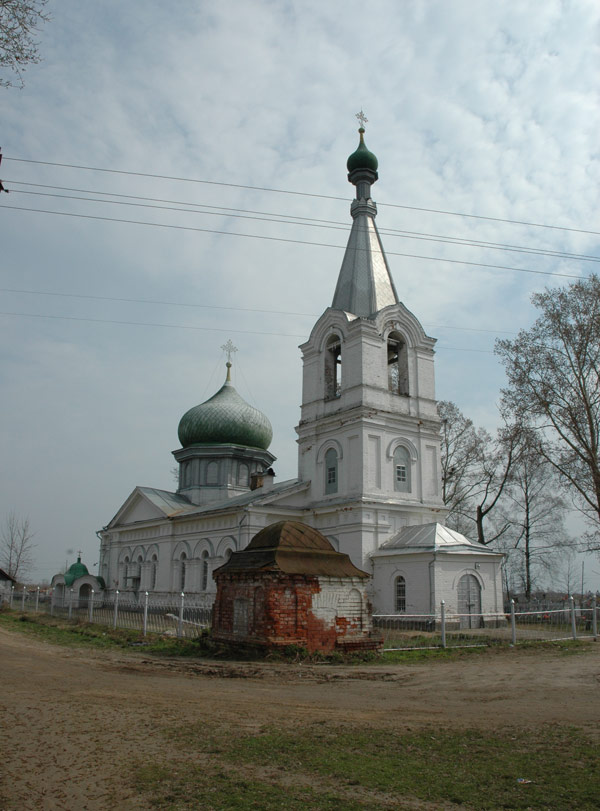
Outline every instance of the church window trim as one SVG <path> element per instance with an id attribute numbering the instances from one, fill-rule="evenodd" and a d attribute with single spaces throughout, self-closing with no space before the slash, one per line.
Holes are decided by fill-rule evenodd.
<path id="1" fill-rule="evenodd" d="M 325 494 L 329 495 L 338 493 L 339 481 L 339 476 L 338 453 L 334 447 L 329 447 L 324 456 L 325 464 Z"/>
<path id="2" fill-rule="evenodd" d="M 406 613 L 406 578 L 402 575 L 397 575 L 394 581 L 394 603 L 395 613 Z"/>
<path id="3" fill-rule="evenodd" d="M 404 444 L 398 444 L 394 450 L 393 456 L 394 470 L 394 491 L 410 493 L 412 490 L 412 484 L 411 455 L 409 450 Z"/>

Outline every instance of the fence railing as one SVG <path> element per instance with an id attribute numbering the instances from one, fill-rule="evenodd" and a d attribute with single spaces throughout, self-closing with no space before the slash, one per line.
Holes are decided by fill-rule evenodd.
<path id="1" fill-rule="evenodd" d="M 448 611 L 443 600 L 436 614 L 374 614 L 372 623 L 384 638 L 384 650 L 408 650 L 418 648 L 463 647 L 507 643 L 514 645 L 525 642 L 573 639 L 597 639 L 600 610 L 594 597 L 589 607 L 576 607 L 574 599 L 570 598 L 568 607 L 518 612 L 513 600 L 507 613 L 457 613 Z M 59 597 L 25 589 L 17 591 L 14 587 L 8 592 L 0 593 L 0 606 L 3 601 L 13 608 L 23 611 L 40 612 L 125 629 L 192 638 L 211 625 L 212 608 L 198 602 L 194 595 L 181 594 L 177 602 L 153 598 L 147 592 L 136 601 L 122 596 L 118 591 L 109 600 L 101 593 L 91 593 L 87 599 L 77 598 L 71 592 Z"/>
<path id="2" fill-rule="evenodd" d="M 129 629 L 142 631 L 144 636 L 148 633 L 168 634 L 180 637 L 196 637 L 204 629 L 210 627 L 212 616 L 212 608 L 195 601 L 193 595 L 181 594 L 177 602 L 153 598 L 147 592 L 137 600 L 124 598 L 118 591 L 109 600 L 101 593 L 91 592 L 87 598 L 75 597 L 72 591 L 57 597 L 27 590 L 17 591 L 13 588 L 8 594 L 0 595 L 0 605 L 4 599 L 10 607 L 24 611 L 39 612 L 71 619 L 79 619 L 115 628 Z"/>
<path id="3" fill-rule="evenodd" d="M 574 599 L 570 598 L 567 608 L 530 611 L 516 611 L 513 600 L 507 613 L 462 613 L 448 612 L 443 600 L 436 614 L 374 614 L 373 619 L 375 628 L 383 634 L 385 650 L 409 650 L 415 648 L 436 648 L 476 646 L 505 643 L 514 644 L 535 641 L 557 641 L 567 639 L 597 639 L 600 608 L 593 599 L 589 608 L 576 608 Z"/>

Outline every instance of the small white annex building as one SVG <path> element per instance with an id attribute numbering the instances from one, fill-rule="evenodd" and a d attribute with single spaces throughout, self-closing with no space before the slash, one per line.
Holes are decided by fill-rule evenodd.
<path id="1" fill-rule="evenodd" d="M 374 600 L 381 614 L 405 614 L 409 615 L 440 614 L 440 603 L 444 600 L 448 614 L 460 614 L 462 627 L 479 627 L 481 613 L 486 614 L 488 622 L 504 621 L 501 575 L 502 554 L 489 549 L 438 523 L 406 527 L 380 546 L 373 554 L 373 588 Z"/>
<path id="2" fill-rule="evenodd" d="M 439 525 L 447 514 L 441 496 L 440 440 L 434 378 L 434 339 L 426 335 L 418 319 L 399 300 L 375 222 L 377 208 L 371 197 L 371 186 L 378 180 L 377 159 L 366 147 L 361 126 L 359 147 L 347 160 L 348 179 L 357 189 L 351 208 L 352 226 L 331 306 L 323 312 L 302 347 L 303 375 L 301 412 L 298 427 L 298 478 L 275 484 L 270 447 L 272 432 L 268 418 L 243 400 L 230 381 L 231 352 L 224 385 L 213 397 L 183 414 L 178 431 L 181 447 L 173 452 L 179 466 L 179 486 L 175 493 L 137 486 L 111 521 L 101 531 L 100 570 L 109 595 L 117 589 L 136 600 L 145 592 L 170 599 L 184 590 L 200 603 L 213 605 L 216 590 L 212 574 L 233 552 L 243 550 L 261 529 L 280 520 L 299 520 L 321 531 L 337 550 L 349 555 L 354 565 L 373 576 L 368 590 L 376 612 L 390 611 L 395 604 L 399 577 L 404 577 L 411 605 L 427 611 L 444 597 L 449 605 L 458 603 L 457 590 L 465 574 L 476 578 L 483 595 L 495 594 L 494 611 L 501 605 L 500 556 L 466 540 L 455 549 L 443 548 L 441 528 L 429 551 L 420 550 L 413 555 L 433 555 L 435 566 L 410 564 L 408 548 L 392 547 L 408 528 Z"/>

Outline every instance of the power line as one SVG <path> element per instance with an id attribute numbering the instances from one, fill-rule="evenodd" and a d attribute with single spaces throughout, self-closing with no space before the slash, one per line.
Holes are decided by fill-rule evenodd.
<path id="1" fill-rule="evenodd" d="M 18 317 L 83 322 L 130 326 L 135 326 L 176 329 L 243 334 L 261 335 L 292 338 L 304 340 L 308 339 L 306 334 L 301 335 L 277 332 L 254 331 L 235 328 L 203 327 L 192 325 L 171 324 L 147 322 L 140 322 L 110 319 L 104 319 L 31 313 L 0 312 L 0 316 L 9 317 Z M 443 346 L 438 348 L 455 351 L 461 351 L 494 354 L 491 350 Z"/>
<path id="2" fill-rule="evenodd" d="M 144 221 L 138 221 L 122 218 L 117 218 L 68 212 L 63 212 L 2 204 L 1 208 L 23 211 L 109 222 L 119 222 L 123 223 L 184 231 L 208 233 L 292 244 L 297 244 L 345 250 L 346 246 L 296 239 L 254 234 L 247 234 L 222 230 Z M 574 279 L 581 279 L 580 275 L 513 267 L 493 264 L 413 254 L 402 252 L 386 251 L 386 255 L 440 262 L 492 269 L 507 270 L 524 273 Z"/>
<path id="3" fill-rule="evenodd" d="M 228 310 L 238 312 L 244 312 L 318 318 L 319 313 L 302 313 L 269 309 L 201 304 L 189 302 L 181 302 L 108 296 L 104 296 L 46 291 L 18 289 L 14 288 L 0 288 L 0 292 L 17 294 L 38 295 L 99 301 L 107 301 L 127 303 L 145 304 L 219 310 Z M 459 326 L 432 324 L 423 324 L 429 329 L 449 329 L 473 332 L 482 332 L 494 334 L 516 334 L 515 330 L 497 330 Z"/>
<path id="4" fill-rule="evenodd" d="M 315 198 L 349 202 L 349 198 L 289 190 L 223 182 L 175 176 L 162 175 L 72 164 L 10 157 L 3 155 L 4 160 L 25 163 L 100 172 L 112 174 L 124 175 L 191 183 L 244 189 L 248 190 Z M 600 232 L 591 230 L 517 220 L 445 210 L 391 203 L 379 203 L 379 205 L 410 210 L 498 222 L 520 225 L 596 235 L 600 235 Z"/>
<path id="5" fill-rule="evenodd" d="M 24 185 L 42 188 L 53 188 L 63 191 L 73 191 L 82 194 L 99 194 L 106 198 L 111 197 L 126 198 L 121 200 L 103 199 L 17 189 L 12 189 L 13 193 L 118 205 L 218 216 L 282 224 L 297 225 L 347 231 L 348 223 L 344 222 L 296 216 L 292 215 L 233 208 L 139 196 L 64 187 L 54 187 L 48 184 L 35 184 L 16 181 L 18 185 Z M 583 254 L 480 240 L 384 227 L 379 230 L 381 235 L 464 246 L 584 261 L 600 262 L 600 257 Z M 172 205 L 146 205 L 150 202 L 155 203 L 168 203 Z M 141 200 L 147 203 L 129 202 L 132 200 Z"/>

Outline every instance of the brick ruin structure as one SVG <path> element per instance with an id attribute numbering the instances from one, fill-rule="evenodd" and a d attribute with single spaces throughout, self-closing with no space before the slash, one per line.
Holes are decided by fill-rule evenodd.
<path id="1" fill-rule="evenodd" d="M 212 573 L 218 587 L 213 614 L 212 636 L 215 641 L 245 648 L 281 648 L 291 645 L 301 646 L 312 652 L 377 650 L 381 645 L 381 639 L 372 632 L 371 610 L 366 591 L 368 574 L 354 566 L 348 555 L 336 552 L 330 542 L 317 530 L 297 521 L 283 521 L 267 526 L 255 536 L 245 550 L 232 553 L 228 561 Z"/>

